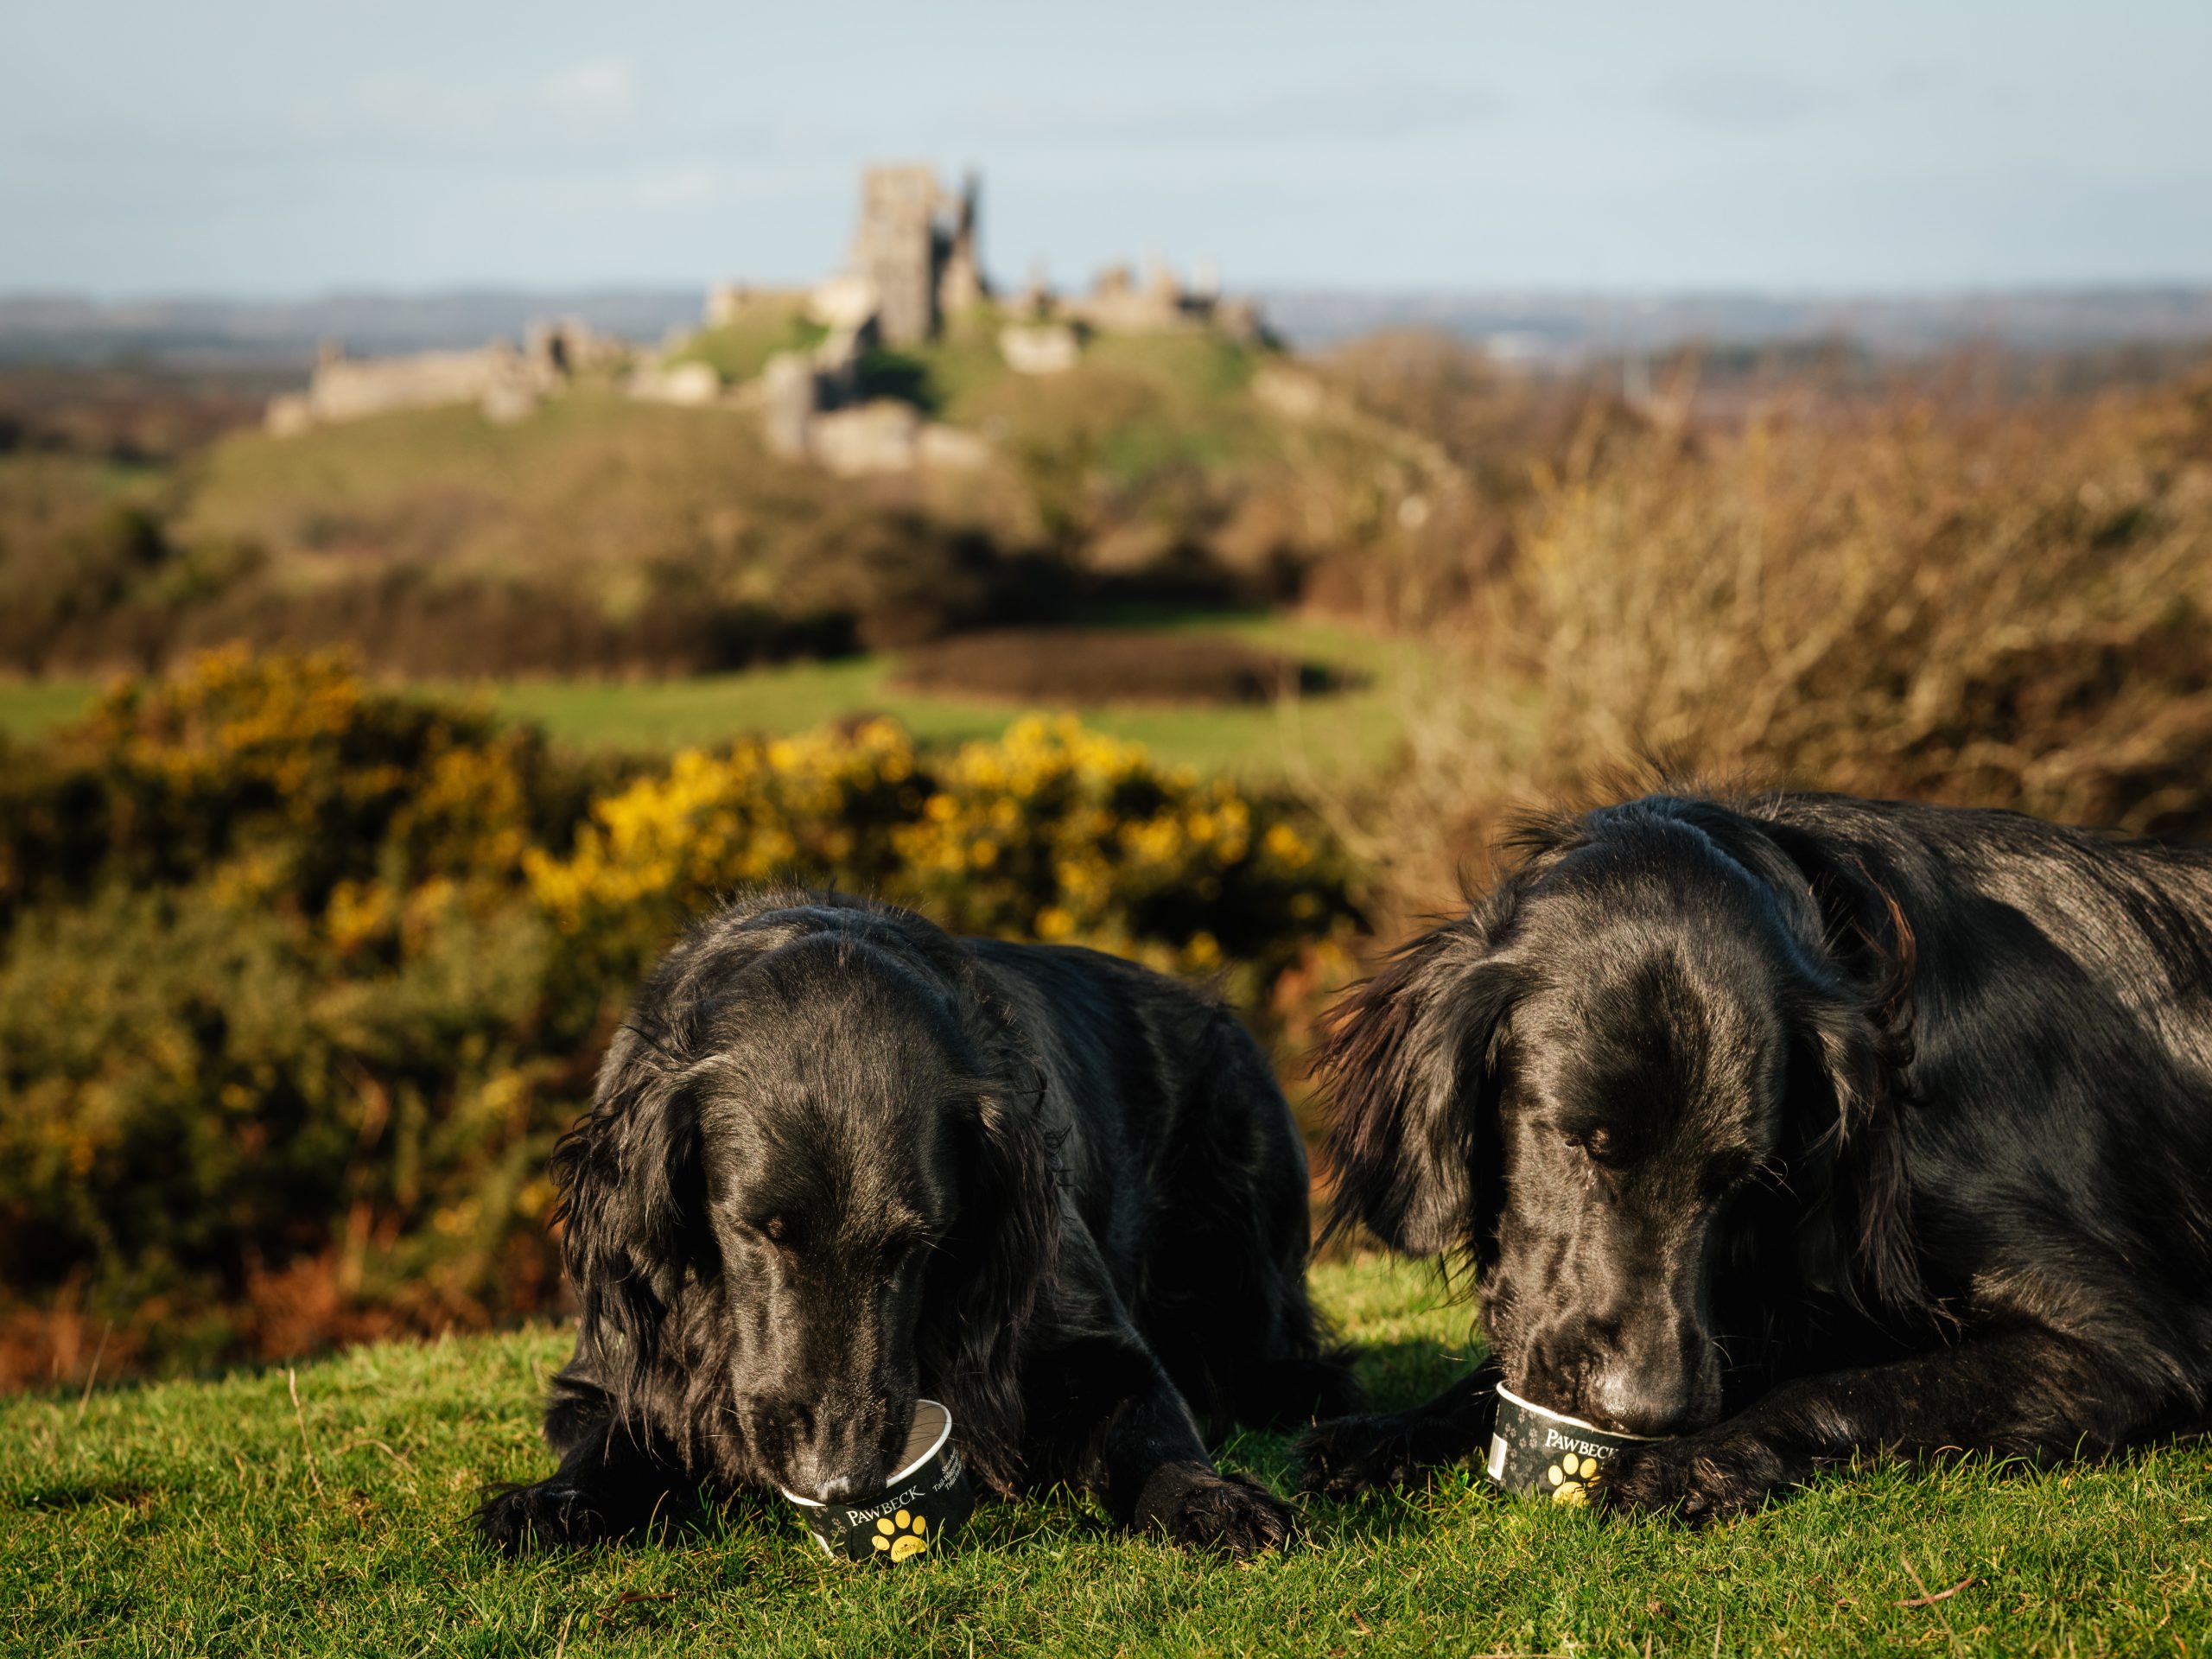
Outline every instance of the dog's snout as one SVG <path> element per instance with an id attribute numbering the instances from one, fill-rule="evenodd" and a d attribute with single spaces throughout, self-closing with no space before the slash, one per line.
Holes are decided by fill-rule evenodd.
<path id="1" fill-rule="evenodd" d="M 1692 1403 L 1688 1389 L 1678 1376 L 1650 1376 L 1626 1366 L 1611 1365 L 1596 1375 L 1586 1390 L 1586 1411 L 1599 1426 L 1618 1433 L 1656 1437 L 1673 1434 L 1686 1427 Z"/>
<path id="2" fill-rule="evenodd" d="M 869 1495 L 874 1491 L 874 1484 L 863 1481 L 859 1476 L 849 1473 L 830 1476 L 818 1482 L 814 1495 L 817 1502 L 834 1504 Z"/>
<path id="3" fill-rule="evenodd" d="M 817 1435 L 812 1444 L 803 1450 L 795 1462 L 806 1471 L 807 1482 L 817 1501 L 831 1503 L 870 1496 L 880 1491 L 892 1467 L 881 1452 L 879 1437 L 866 1430 L 855 1433 L 830 1430 Z"/>
<path id="4" fill-rule="evenodd" d="M 1541 1334 L 1527 1349 L 1520 1392 L 1543 1407 L 1586 1419 L 1600 1428 L 1633 1435 L 1662 1437 L 1699 1427 L 1719 1389 L 1704 1358 L 1710 1347 L 1695 1328 L 1623 1318 L 1580 1319 Z"/>
<path id="5" fill-rule="evenodd" d="M 871 1495 L 881 1488 L 892 1468 L 893 1438 L 875 1412 L 847 1410 L 823 1404 L 755 1399 L 743 1414 L 754 1451 L 774 1471 L 779 1485 L 817 1503 L 834 1503 Z"/>

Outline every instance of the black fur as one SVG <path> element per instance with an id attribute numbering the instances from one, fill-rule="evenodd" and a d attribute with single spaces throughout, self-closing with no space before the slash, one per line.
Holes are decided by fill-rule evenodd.
<path id="1" fill-rule="evenodd" d="M 1213 1469 L 1199 1424 L 1299 1422 L 1359 1404 L 1348 1370 L 1323 1349 L 1302 1282 L 1308 1228 L 1306 1163 L 1286 1105 L 1258 1050 L 1230 1013 L 1185 988 L 1126 963 L 1081 950 L 956 940 L 912 912 L 837 896 L 779 892 L 735 902 L 669 953 L 605 1057 L 594 1105 L 556 1151 L 566 1267 L 582 1306 L 576 1355 L 554 1381 L 544 1428 L 562 1467 L 545 1482 L 498 1491 L 476 1513 L 485 1536 L 507 1551 L 631 1535 L 687 1507 L 693 1494 L 789 1490 L 828 1501 L 881 1486 L 920 1396 L 945 1402 L 972 1475 L 992 1492 L 1065 1479 L 1095 1491 L 1120 1523 L 1243 1554 L 1284 1541 L 1289 1511 L 1264 1490 Z"/>
<path id="2" fill-rule="evenodd" d="M 1334 1082 L 1338 1215 L 1413 1253 L 1461 1255 L 1476 1268 L 1491 1361 L 1435 1401 L 1408 1414 L 1325 1424 L 1305 1442 L 1308 1484 L 1339 1495 L 1402 1480 L 1486 1443 L 1496 1382 L 1601 1425 L 1678 1437 L 1622 1454 L 1605 1486 L 1613 1506 L 1700 1518 L 1737 1512 L 1857 1452 L 1992 1452 L 2045 1461 L 2102 1452 L 2205 1420 L 2212 1352 L 2212 853 L 2101 837 L 2007 814 L 1790 794 L 1732 803 L 1659 795 L 1531 827 L 1522 863 L 1466 915 L 1414 940 L 1335 1011 L 1322 1058 Z"/>

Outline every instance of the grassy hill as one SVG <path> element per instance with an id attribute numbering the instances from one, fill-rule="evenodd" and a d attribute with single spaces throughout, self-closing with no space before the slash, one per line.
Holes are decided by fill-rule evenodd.
<path id="1" fill-rule="evenodd" d="M 1109 1533 L 1091 1507 L 1066 1492 L 980 1510 L 957 1553 L 911 1570 L 859 1570 L 823 1559 L 780 1507 L 744 1504 L 667 1544 L 506 1564 L 475 1544 L 462 1517 L 485 1481 L 543 1472 L 535 1399 L 569 1342 L 543 1327 L 505 1337 L 360 1349 L 296 1372 L 277 1370 L 113 1391 L 72 1386 L 0 1402 L 0 1645 L 13 1652 L 318 1654 L 744 1655 L 1535 1654 L 2200 1653 L 2212 1648 L 2204 1577 L 2212 1453 L 2198 1440 L 2050 1476 L 1971 1465 L 1929 1473 L 1896 1466 L 1829 1481 L 1735 1525 L 1698 1534 L 1503 1498 L 1462 1469 L 1425 1492 L 1304 1508 L 1302 1536 L 1287 1554 L 1240 1567 Z M 1371 1260 L 1317 1268 L 1319 1297 L 1363 1348 L 1366 1379 L 1384 1405 L 1411 1402 L 1458 1370 L 1467 1321 L 1421 1269 Z M 1284 1440 L 1246 1434 L 1224 1449 L 1224 1462 L 1282 1484 L 1291 1470 Z"/>
<path id="2" fill-rule="evenodd" d="M 0 668 L 51 673 L 141 666 L 228 639 L 296 646 L 356 641 L 377 667 L 421 676 L 581 672 L 676 675 L 891 645 L 972 626 L 1037 620 L 1100 599 L 1269 604 L 1294 591 L 1314 563 L 1383 550 L 1398 533 L 1391 505 L 1425 463 L 1376 423 L 1307 410 L 1293 416 L 1254 391 L 1264 351 L 1205 333 L 1092 340 L 1075 369 L 1046 378 L 1016 374 L 1000 359 L 997 318 L 985 311 L 911 353 L 876 352 L 864 364 L 862 395 L 900 397 L 989 441 L 981 463 L 846 480 L 768 453 L 749 410 L 646 404 L 594 373 L 512 424 L 493 425 L 471 406 L 400 411 L 283 437 L 245 428 L 135 475 L 126 499 L 95 469 L 0 454 Z M 768 295 L 672 353 L 747 379 L 772 351 L 806 346 L 817 333 L 791 296 Z"/>
<path id="3" fill-rule="evenodd" d="M 1016 374 L 1000 359 L 997 318 L 986 312 L 957 321 L 942 338 L 906 351 L 878 350 L 864 362 L 863 394 L 910 399 L 936 418 L 985 434 L 999 456 L 979 477 L 926 472 L 853 483 L 768 456 L 745 410 L 639 405 L 588 379 L 512 426 L 490 426 L 473 408 L 406 411 L 280 439 L 243 432 L 218 445 L 186 483 L 178 532 L 184 540 L 247 539 L 303 574 L 339 554 L 437 561 L 449 572 L 628 565 L 699 552 L 701 544 L 765 536 L 767 522 L 840 502 L 908 507 L 1013 543 L 1046 535 L 1090 536 L 1128 521 L 1203 540 L 1244 493 L 1285 485 L 1286 467 L 1349 475 L 1390 459 L 1372 435 L 1287 421 L 1249 391 L 1260 351 L 1206 333 L 1093 339 L 1075 369 L 1044 378 Z M 804 347 L 817 334 L 786 296 L 767 296 L 729 326 L 700 332 L 671 358 L 709 362 L 732 381 L 751 378 L 771 351 Z"/>

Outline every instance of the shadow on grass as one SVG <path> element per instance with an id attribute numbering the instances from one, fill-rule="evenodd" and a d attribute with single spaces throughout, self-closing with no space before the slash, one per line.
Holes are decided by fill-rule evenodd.
<path id="1" fill-rule="evenodd" d="M 979 1490 L 973 1514 L 960 1533 L 962 1547 L 1001 1551 L 1065 1542 L 1072 1536 L 1109 1536 L 1116 1529 L 1088 1499 L 1071 1487 L 1058 1484 L 1008 1501 Z M 807 1558 L 824 1552 L 790 1506 L 761 1495 L 742 1492 L 721 1500 L 703 1488 L 694 1508 L 672 1517 L 658 1541 L 643 1535 L 628 1541 L 632 1547 L 658 1541 L 671 1548 L 698 1546 L 732 1548 L 782 1537 Z"/>
<path id="2" fill-rule="evenodd" d="M 1301 1471 L 1295 1448 L 1297 1431 L 1238 1428 L 1215 1440 L 1211 1450 L 1222 1468 L 1257 1478 L 1277 1494 L 1297 1500 L 1306 1518 L 1301 1524 L 1311 1543 L 1354 1536 L 1374 1541 L 1426 1532 L 1434 1526 L 1427 1495 L 1471 1484 L 1492 1491 L 1476 1471 L 1459 1465 L 1433 1471 L 1430 1479 L 1405 1491 L 1373 1494 L 1346 1503 L 1300 1496 Z M 964 1548 L 1009 1552 L 1055 1545 L 1073 1537 L 1105 1537 L 1116 1530 L 1094 1503 L 1070 1487 L 1056 1484 L 1006 1502 L 982 1493 L 962 1539 Z M 692 1503 L 667 1516 L 664 1523 L 616 1547 L 733 1548 L 779 1536 L 809 1554 L 817 1546 L 790 1508 L 761 1494 L 741 1493 L 720 1498 L 703 1488 Z M 1464 1350 L 1417 1339 L 1358 1345 L 1355 1363 L 1376 1411 L 1401 1410 L 1430 1398 L 1476 1363 Z M 95 1501 L 105 1494 L 89 1493 L 83 1501 Z"/>
<path id="3" fill-rule="evenodd" d="M 62 1487 L 34 1489 L 10 1500 L 15 1507 L 27 1512 L 72 1510 L 112 1503 L 143 1511 L 150 1506 L 161 1494 L 161 1490 L 139 1481 L 124 1480 L 111 1483 Z"/>
<path id="4" fill-rule="evenodd" d="M 1377 1412 L 1402 1411 L 1428 1400 L 1474 1368 L 1485 1352 L 1479 1340 L 1471 1334 L 1465 1339 L 1446 1344 L 1417 1339 L 1357 1345 L 1354 1351 L 1355 1369 L 1370 1395 L 1371 1408 Z"/>

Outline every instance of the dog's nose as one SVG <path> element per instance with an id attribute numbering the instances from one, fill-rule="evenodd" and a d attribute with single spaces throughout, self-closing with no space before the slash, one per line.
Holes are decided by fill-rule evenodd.
<path id="1" fill-rule="evenodd" d="M 1609 1367 L 1592 1379 L 1586 1392 L 1588 1408 L 1599 1427 L 1624 1433 L 1655 1437 L 1674 1434 L 1685 1426 L 1690 1402 L 1687 1390 L 1673 1381 L 1656 1379 L 1636 1369 Z"/>
<path id="2" fill-rule="evenodd" d="M 802 1459 L 817 1471 L 810 1483 L 817 1500 L 827 1504 L 878 1496 L 883 1488 L 893 1465 L 861 1447 L 821 1447 Z"/>
<path id="3" fill-rule="evenodd" d="M 880 1492 L 894 1465 L 880 1446 L 884 1436 L 867 1417 L 818 1408 L 814 1414 L 813 1433 L 791 1449 L 791 1472 L 805 1483 L 794 1487 L 823 1503 L 835 1503 L 873 1497 Z"/>

